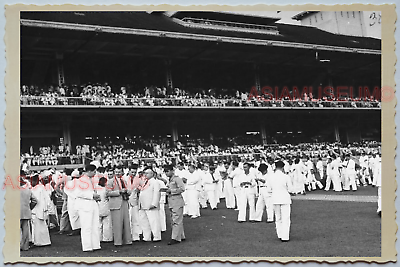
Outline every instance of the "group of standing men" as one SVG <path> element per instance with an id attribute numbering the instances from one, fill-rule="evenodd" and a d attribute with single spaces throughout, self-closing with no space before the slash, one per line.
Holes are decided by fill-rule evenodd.
<path id="1" fill-rule="evenodd" d="M 245 162 L 241 163 L 236 161 L 231 162 L 225 162 L 218 165 L 198 164 L 200 165 L 189 164 L 186 169 L 183 163 L 178 164 L 175 174 L 185 182 L 185 189 L 183 196 L 185 204 L 184 213 L 194 219 L 200 217 L 200 207 L 207 208 L 207 200 L 212 209 L 216 209 L 221 197 L 225 198 L 225 204 L 227 209 L 234 209 L 238 211 L 238 222 L 241 223 L 245 222 L 247 217 L 247 208 L 249 205 L 249 221 L 254 222 L 261 222 L 265 208 L 266 210 L 268 223 L 274 222 L 274 213 L 278 237 L 284 242 L 289 241 L 291 192 L 292 191 L 290 178 L 284 171 L 284 162 L 279 160 L 270 165 L 262 163 L 257 168 L 253 163 Z M 257 204 L 256 201 L 256 195 L 258 195 Z"/>
<path id="2" fill-rule="evenodd" d="M 185 190 L 182 180 L 174 174 L 174 167 L 165 165 L 164 176 L 168 180 L 161 179 L 151 167 L 147 167 L 138 174 L 135 164 L 131 165 L 128 173 L 124 174 L 122 166 L 118 165 L 111 169 L 106 170 L 93 164 L 89 164 L 81 174 L 78 170 L 68 170 L 64 173 L 60 173 L 57 183 L 44 187 L 42 176 L 37 174 L 21 180 L 25 190 L 21 190 L 21 250 L 29 250 L 29 241 L 35 240 L 34 244 L 38 246 L 51 245 L 46 215 L 48 215 L 49 199 L 43 195 L 48 191 L 55 190 L 62 194 L 64 202 L 60 219 L 60 234 L 76 235 L 80 232 L 83 251 L 92 251 L 101 249 L 100 243 L 113 241 L 115 246 L 130 245 L 134 242 L 144 241 L 161 242 L 161 232 L 166 230 L 166 222 L 164 205 L 167 196 L 170 210 L 172 229 L 172 237 L 169 245 L 180 243 L 185 237 L 183 227 L 183 200 L 181 193 Z"/>

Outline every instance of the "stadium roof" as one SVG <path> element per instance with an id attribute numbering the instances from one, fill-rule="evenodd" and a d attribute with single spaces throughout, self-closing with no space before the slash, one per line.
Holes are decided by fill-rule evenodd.
<path id="1" fill-rule="evenodd" d="M 154 12 L 150 14 L 146 12 L 21 12 L 21 24 L 25 26 L 60 29 L 67 29 L 71 30 L 112 32 L 130 34 L 154 36 L 160 34 L 166 34 L 166 37 L 174 38 L 177 36 L 184 39 L 198 39 L 220 41 L 214 37 L 225 38 L 221 41 L 226 41 L 237 43 L 257 44 L 255 42 L 277 46 L 311 49 L 317 49 L 346 52 L 357 52 L 371 54 L 380 54 L 381 46 L 381 41 L 373 38 L 347 36 L 334 34 L 323 31 L 313 27 L 282 24 L 275 24 L 276 18 L 263 18 L 259 17 L 217 12 L 178 12 L 172 15 L 175 19 L 179 18 L 196 16 L 211 19 L 245 21 L 252 24 L 257 24 L 272 25 L 276 26 L 279 34 L 267 34 L 259 33 L 186 27 L 160 12 Z"/>
<path id="2" fill-rule="evenodd" d="M 292 17 L 292 19 L 297 20 L 301 20 L 306 17 L 315 13 L 320 12 L 318 11 L 305 11 L 301 12 Z"/>
<path id="3" fill-rule="evenodd" d="M 180 19 L 187 17 L 194 18 L 199 18 L 215 20 L 244 23 L 263 25 L 269 25 L 273 24 L 281 18 L 265 17 L 263 16 L 249 15 L 237 13 L 224 12 L 196 11 L 179 11 L 172 14 L 172 17 Z"/>

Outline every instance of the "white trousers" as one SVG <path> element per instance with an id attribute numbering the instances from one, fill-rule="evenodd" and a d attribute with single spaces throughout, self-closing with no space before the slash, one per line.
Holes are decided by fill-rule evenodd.
<path id="1" fill-rule="evenodd" d="M 146 241 L 151 241 L 151 234 L 153 234 L 153 241 L 156 241 L 161 240 L 161 231 L 159 215 L 159 209 L 153 209 L 151 210 L 139 210 L 140 225 L 143 231 L 143 240 Z"/>
<path id="2" fill-rule="evenodd" d="M 325 190 L 328 191 L 329 191 L 332 181 L 332 179 L 331 175 L 328 174 L 327 176 Z"/>
<path id="3" fill-rule="evenodd" d="M 160 227 L 161 231 L 166 231 L 166 220 L 165 205 L 164 203 L 160 203 L 159 215 L 160 221 Z"/>
<path id="4" fill-rule="evenodd" d="M 222 182 L 224 186 L 223 187 L 223 193 L 225 197 L 225 200 L 226 208 L 235 208 L 235 200 L 234 191 L 232 185 L 232 183 L 230 179 L 227 179 Z"/>
<path id="5" fill-rule="evenodd" d="M 241 188 L 239 187 L 235 187 L 237 188 L 233 188 L 233 190 L 235 198 L 236 208 L 239 209 L 239 204 L 240 200 L 239 200 L 241 196 Z"/>
<path id="6" fill-rule="evenodd" d="M 210 205 L 212 209 L 217 208 L 216 192 L 215 187 L 213 191 L 212 189 L 205 191 L 206 193 L 207 199 L 210 204 Z"/>
<path id="7" fill-rule="evenodd" d="M 238 221 L 246 221 L 247 209 L 247 203 L 249 206 L 249 219 L 250 221 L 255 220 L 255 194 L 253 190 L 253 188 L 240 188 L 239 191 L 238 206 L 239 210 L 238 217 Z"/>
<path id="8" fill-rule="evenodd" d="M 290 204 L 274 204 L 275 219 L 276 225 L 276 230 L 278 238 L 282 239 L 283 240 L 289 240 L 290 225 L 291 223 L 290 218 L 291 208 Z"/>
<path id="9" fill-rule="evenodd" d="M 130 207 L 130 218 L 131 226 L 132 240 L 135 241 L 139 241 L 140 239 L 139 235 L 142 234 L 142 229 L 140 226 L 139 210 L 139 206 L 133 206 L 135 207 Z"/>
<path id="10" fill-rule="evenodd" d="M 79 217 L 79 213 L 75 206 L 75 200 L 69 198 L 67 204 L 68 214 L 72 230 L 80 229 L 81 227 Z"/>
<path id="11" fill-rule="evenodd" d="M 202 208 L 207 208 L 207 196 L 205 191 L 204 188 L 201 188 L 200 192 L 199 193 L 199 198 L 198 200 Z"/>
<path id="12" fill-rule="evenodd" d="M 220 179 L 216 185 L 216 191 L 215 189 L 217 203 L 220 203 L 220 198 L 224 198 L 223 191 L 223 181 L 221 180 Z"/>
<path id="13" fill-rule="evenodd" d="M 183 214 L 186 215 L 188 214 L 187 199 L 187 190 L 186 190 L 181 194 L 182 196 L 184 201 Z"/>
<path id="14" fill-rule="evenodd" d="M 97 202 L 93 200 L 94 201 L 86 201 L 85 204 L 91 207 L 85 207 L 85 210 L 81 209 L 78 211 L 80 220 L 81 228 L 81 235 L 82 251 L 89 251 L 93 250 L 100 249 L 100 234 L 99 227 L 100 229 L 99 216 L 99 211 Z"/>
<path id="15" fill-rule="evenodd" d="M 342 186 L 339 174 L 332 174 L 331 178 L 333 183 L 333 187 L 334 191 L 338 192 L 341 191 L 342 191 Z"/>
<path id="16" fill-rule="evenodd" d="M 255 219 L 257 221 L 261 221 L 264 210 L 264 208 L 266 208 L 267 214 L 267 221 L 271 222 L 272 220 L 273 222 L 274 214 L 274 208 L 271 199 L 271 193 L 269 193 L 267 188 L 265 187 L 260 187 L 259 192 L 259 196 L 256 204 Z"/>
<path id="17" fill-rule="evenodd" d="M 194 189 L 188 189 L 190 190 L 186 190 L 187 206 L 187 214 L 191 216 L 200 216 L 199 194 L 199 193 L 200 192 Z"/>
<path id="18" fill-rule="evenodd" d="M 345 179 L 344 190 L 350 190 L 350 187 L 353 191 L 357 190 L 356 179 L 356 173 L 354 172 L 347 172 L 345 176 Z"/>
<path id="19" fill-rule="evenodd" d="M 378 186 L 378 207 L 377 212 L 381 212 L 382 206 L 381 190 L 381 186 Z"/>
<path id="20" fill-rule="evenodd" d="M 113 241 L 112 222 L 111 217 L 111 213 L 110 215 L 102 217 L 99 218 L 100 222 L 99 221 L 100 227 L 100 240 L 108 242 L 109 241 Z"/>

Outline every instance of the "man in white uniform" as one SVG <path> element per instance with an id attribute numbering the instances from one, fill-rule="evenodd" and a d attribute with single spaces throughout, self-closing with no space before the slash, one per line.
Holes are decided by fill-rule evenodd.
<path id="1" fill-rule="evenodd" d="M 274 216 L 274 207 L 271 201 L 272 192 L 269 184 L 268 183 L 268 176 L 273 170 L 268 170 L 268 166 L 263 163 L 258 167 L 259 173 L 255 180 L 258 184 L 259 188 L 259 195 L 256 206 L 256 210 L 255 221 L 261 222 L 264 209 L 266 207 L 267 215 L 267 223 L 272 223 Z"/>
<path id="2" fill-rule="evenodd" d="M 291 190 L 290 177 L 283 173 L 284 163 L 281 161 L 277 161 L 275 164 L 275 172 L 269 176 L 268 182 L 271 186 L 272 194 L 272 202 L 274 206 L 275 218 L 277 235 L 279 239 L 283 242 L 289 242 L 290 223 L 291 203 L 291 198 L 289 193 Z"/>
<path id="3" fill-rule="evenodd" d="M 346 163 L 347 161 L 346 170 L 347 180 L 348 182 L 347 187 L 344 188 L 344 190 L 350 190 L 350 186 L 353 191 L 357 191 L 356 178 L 355 162 L 350 156 L 350 154 L 347 154 L 346 157 Z"/>
<path id="4" fill-rule="evenodd" d="M 197 218 L 200 216 L 200 212 L 199 193 L 201 189 L 201 179 L 199 173 L 200 172 L 195 171 L 195 166 L 191 164 L 190 166 L 189 164 L 189 173 L 187 178 L 186 187 L 187 209 L 188 215 L 193 219 Z"/>
<path id="5" fill-rule="evenodd" d="M 225 197 L 225 204 L 227 209 L 234 209 L 235 207 L 235 199 L 233 187 L 232 183 L 232 179 L 229 179 L 228 176 L 230 170 L 230 166 L 228 162 L 225 162 L 223 166 L 219 169 L 219 171 L 222 181 L 222 188 L 223 194 Z"/>
<path id="6" fill-rule="evenodd" d="M 235 180 L 238 180 L 238 178 L 243 172 L 243 170 L 238 167 L 239 165 L 239 163 L 235 161 L 233 162 L 232 163 L 232 171 L 228 174 L 228 178 L 233 180 L 232 181 L 233 189 L 236 201 L 236 210 L 239 210 L 240 200 L 241 195 L 241 191 L 240 182 L 239 183 Z"/>
<path id="7" fill-rule="evenodd" d="M 71 179 L 68 180 L 65 185 L 64 191 L 67 195 L 68 197 L 67 201 L 67 205 L 69 220 L 71 225 L 72 231 L 68 236 L 79 235 L 80 230 L 81 226 L 80 223 L 78 210 L 79 208 L 76 204 L 76 190 L 78 185 L 80 174 L 78 170 L 74 170 L 71 174 Z"/>
<path id="8" fill-rule="evenodd" d="M 243 163 L 243 172 L 234 179 L 234 187 L 239 188 L 239 197 L 238 206 L 239 210 L 238 217 L 238 222 L 246 222 L 247 204 L 249 205 L 249 221 L 255 222 L 255 204 L 256 184 L 254 172 L 251 172 L 249 163 Z"/>
<path id="9" fill-rule="evenodd" d="M 213 210 L 217 208 L 217 202 L 215 196 L 216 184 L 218 181 L 216 180 L 214 175 L 215 169 L 214 167 L 210 167 L 208 171 L 209 166 L 205 165 L 204 170 L 204 172 L 202 180 L 206 197 L 210 205 Z"/>
<path id="10" fill-rule="evenodd" d="M 92 251 L 100 249 L 100 231 L 99 212 L 98 201 L 100 201 L 100 195 L 96 192 L 94 183 L 92 179 L 95 174 L 96 166 L 89 164 L 91 165 L 86 166 L 85 171 L 79 180 L 76 192 L 76 207 L 79 207 L 78 211 L 80 220 L 81 228 L 81 233 L 82 251 Z"/>

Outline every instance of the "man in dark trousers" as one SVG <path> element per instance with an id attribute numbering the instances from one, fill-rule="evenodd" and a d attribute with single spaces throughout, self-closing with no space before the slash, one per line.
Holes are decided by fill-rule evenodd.
<path id="1" fill-rule="evenodd" d="M 173 165 L 168 165 L 164 167 L 165 174 L 169 179 L 169 183 L 168 187 L 166 191 L 168 198 L 168 203 L 170 211 L 172 232 L 171 240 L 167 245 L 172 245 L 177 244 L 185 240 L 185 237 L 183 225 L 183 211 L 184 203 L 182 195 L 184 191 L 184 184 L 181 178 L 175 175 Z"/>

